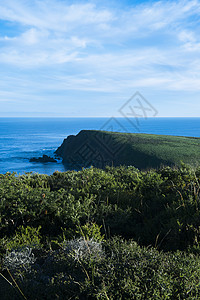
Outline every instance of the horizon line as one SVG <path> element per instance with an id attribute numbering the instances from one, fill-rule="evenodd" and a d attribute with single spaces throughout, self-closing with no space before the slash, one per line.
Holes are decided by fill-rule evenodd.
<path id="1" fill-rule="evenodd" d="M 73 119 L 82 118 L 102 118 L 106 119 L 110 118 L 123 119 L 136 119 L 136 117 L 129 117 L 129 118 L 118 116 L 0 116 L 0 118 L 27 118 L 25 119 L 32 118 L 36 118 L 34 119 L 41 118 L 75 118 Z M 150 117 L 137 117 L 137 119 L 144 119 L 144 120 L 156 118 L 158 119 L 159 118 L 200 118 L 200 116 L 154 116 Z"/>

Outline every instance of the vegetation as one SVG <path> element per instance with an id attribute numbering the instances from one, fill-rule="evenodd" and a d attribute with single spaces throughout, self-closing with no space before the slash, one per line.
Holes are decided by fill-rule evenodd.
<path id="1" fill-rule="evenodd" d="M 164 167 L 156 170 L 140 171 L 133 167 L 108 167 L 104 170 L 93 168 L 78 171 L 69 171 L 65 173 L 56 172 L 50 176 L 30 173 L 18 176 L 8 173 L 0 176 L 0 299 L 138 299 L 200 299 L 200 293 L 199 279 L 200 273 L 200 249 L 199 245 L 200 233 L 200 167 L 193 168 L 183 164 L 179 167 Z"/>
<path id="2" fill-rule="evenodd" d="M 77 170 L 77 166 L 87 167 L 91 165 L 98 167 L 103 168 L 107 165 L 113 166 L 126 165 L 132 165 L 140 169 L 157 168 L 163 165 L 173 166 L 175 165 L 180 166 L 180 161 L 195 166 L 200 165 L 200 138 L 148 134 L 121 133 L 92 130 L 81 130 L 77 136 L 70 136 L 64 140 L 62 145 L 57 149 L 56 154 L 62 157 L 64 161 L 69 164 L 75 165 Z"/>

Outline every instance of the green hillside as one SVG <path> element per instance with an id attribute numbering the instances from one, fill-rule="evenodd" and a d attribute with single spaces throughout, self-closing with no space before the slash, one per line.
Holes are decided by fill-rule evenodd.
<path id="1" fill-rule="evenodd" d="M 82 130 L 77 136 L 69 136 L 57 150 L 56 154 L 61 156 L 64 162 L 73 164 L 75 162 L 84 167 L 90 164 L 97 167 L 104 167 L 107 165 L 112 165 L 116 166 L 123 165 L 132 165 L 140 169 L 152 168 L 160 167 L 160 165 L 180 165 L 180 161 L 194 165 L 198 165 L 200 162 L 200 138 L 171 136 L 147 134 L 121 133 L 101 131 L 91 130 Z"/>

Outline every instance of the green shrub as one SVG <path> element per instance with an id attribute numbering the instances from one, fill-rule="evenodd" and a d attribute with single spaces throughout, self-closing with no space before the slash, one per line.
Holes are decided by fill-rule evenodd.
<path id="1" fill-rule="evenodd" d="M 199 275 L 200 263 L 199 259 L 200 225 L 199 213 L 200 209 L 200 167 L 195 169 L 183 164 L 179 167 L 166 167 L 156 170 L 140 171 L 132 167 L 108 167 L 104 170 L 93 168 L 87 169 L 77 172 L 73 171 L 62 173 L 56 172 L 50 176 L 35 174 L 28 174 L 20 176 L 8 173 L 0 176 L 0 289 L 8 290 L 10 294 L 3 293 L 0 298 L 11 299 L 20 299 L 21 295 L 15 281 L 28 299 L 82 299 L 199 299 Z"/>
<path id="2" fill-rule="evenodd" d="M 180 252 L 173 253 L 164 253 L 151 248 L 140 247 L 133 241 L 126 242 L 121 238 L 114 238 L 102 243 L 98 243 L 91 240 L 86 241 L 82 238 L 69 241 L 65 243 L 65 247 L 59 250 L 48 252 L 42 261 L 35 260 L 28 270 L 19 272 L 12 270 L 16 280 L 27 299 L 82 299 L 151 299 L 168 299 L 172 300 L 185 299 L 199 299 L 200 295 L 199 277 L 200 275 L 200 258 L 193 255 L 188 256 Z M 16 299 L 20 299 L 14 289 Z M 10 298 L 1 298 L 4 299 L 12 299 Z"/>
<path id="3" fill-rule="evenodd" d="M 4 247 L 5 247 L 7 251 L 9 251 L 24 248 L 26 247 L 33 248 L 37 249 L 42 248 L 41 239 L 41 233 L 40 235 L 41 226 L 40 226 L 37 228 L 33 228 L 29 226 L 25 227 L 24 226 L 20 226 L 13 237 L 11 237 L 5 241 Z"/>
<path id="4" fill-rule="evenodd" d="M 76 233 L 78 236 L 82 236 L 85 240 L 89 240 L 92 239 L 97 242 L 101 242 L 105 239 L 103 238 L 106 236 L 101 234 L 101 230 L 102 226 L 100 226 L 94 223 L 87 223 L 81 226 L 77 226 L 76 229 L 77 227 Z"/>

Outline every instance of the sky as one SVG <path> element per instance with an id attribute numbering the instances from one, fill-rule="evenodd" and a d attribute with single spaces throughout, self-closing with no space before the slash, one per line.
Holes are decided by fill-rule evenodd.
<path id="1" fill-rule="evenodd" d="M 200 0 L 182 1 L 131 1 L 113 0 L 107 1 L 29 0 L 0 0 L 0 117 L 100 117 L 122 116 L 121 109 L 132 99 L 133 106 L 138 104 L 137 99 L 131 98 L 137 92 L 146 100 L 145 105 L 151 107 L 158 117 L 200 117 Z"/>

